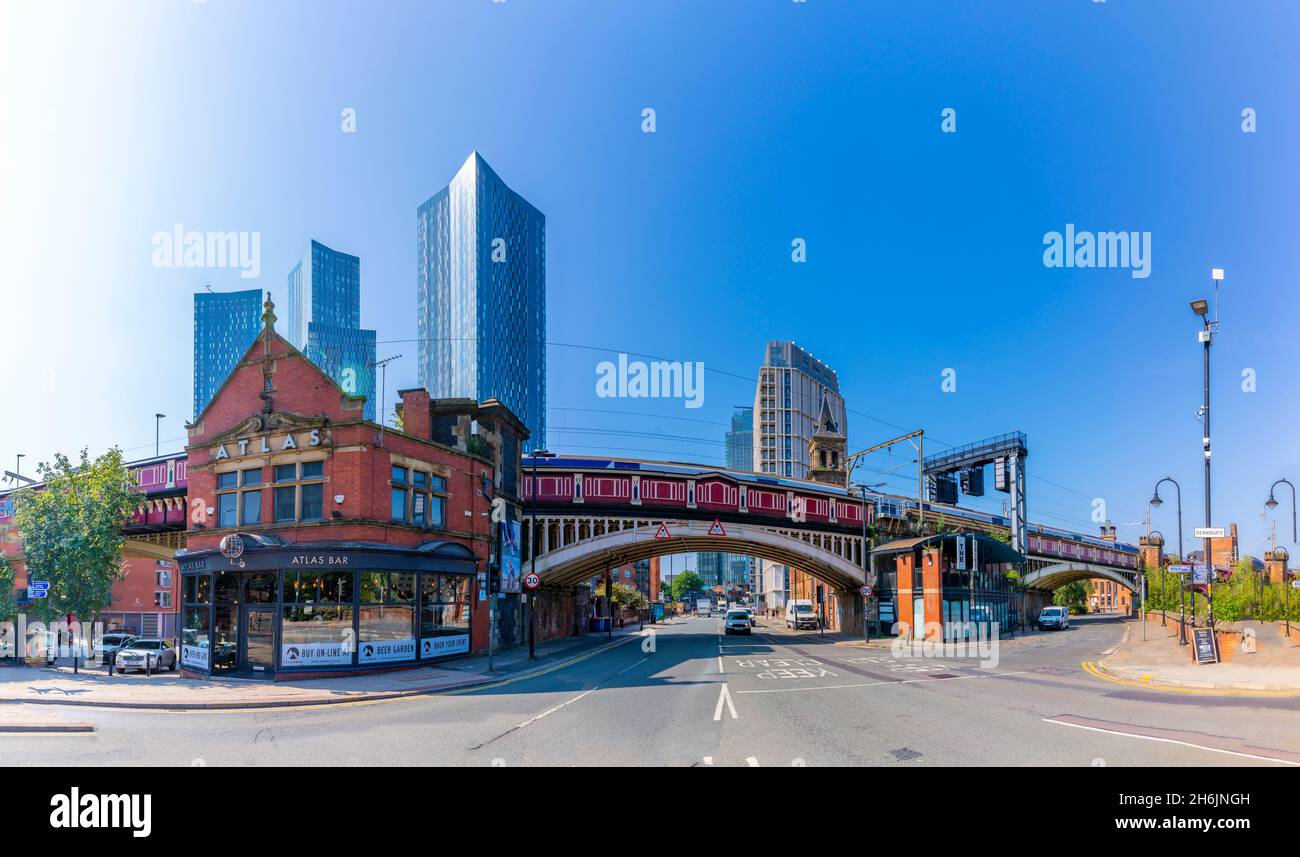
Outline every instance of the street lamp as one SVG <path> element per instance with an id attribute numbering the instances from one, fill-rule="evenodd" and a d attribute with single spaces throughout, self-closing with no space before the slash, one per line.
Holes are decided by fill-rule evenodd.
<path id="1" fill-rule="evenodd" d="M 1209 307 L 1207 299 L 1198 299 L 1191 302 L 1191 310 L 1201 319 L 1204 329 L 1198 332 L 1198 340 L 1203 346 L 1203 404 L 1201 413 L 1203 424 L 1204 483 L 1205 497 L 1205 525 L 1207 532 L 1212 525 L 1211 492 L 1211 424 L 1210 401 L 1210 351 L 1213 335 L 1218 329 L 1217 308 L 1215 321 L 1209 319 Z M 1207 575 L 1207 623 L 1213 629 L 1213 585 L 1215 574 L 1212 564 L 1211 547 L 1211 538 L 1207 535 L 1202 543 Z M 1215 283 L 1216 307 L 1219 282 L 1223 280 L 1223 270 L 1215 267 L 1212 271 L 1212 278 Z"/>
<path id="2" fill-rule="evenodd" d="M 867 517 L 867 491 L 887 484 L 882 482 L 869 485 L 865 484 L 854 484 L 849 487 L 859 489 L 862 501 L 862 546 L 864 581 L 864 585 L 871 585 L 871 553 L 872 547 L 868 538 Z M 870 642 L 869 607 L 870 598 L 863 596 L 863 614 L 864 642 Z"/>
<path id="3" fill-rule="evenodd" d="M 161 413 L 155 413 L 155 458 L 160 454 L 160 420 L 166 417 Z"/>
<path id="4" fill-rule="evenodd" d="M 1177 508 L 1179 561 L 1184 562 L 1181 499 L 1181 488 L 1178 482 L 1171 477 L 1166 477 L 1157 481 L 1150 504 L 1158 509 L 1163 504 L 1158 492 L 1160 485 L 1166 482 L 1173 484 L 1176 490 Z M 1185 620 L 1183 575 L 1179 574 L 1179 583 L 1180 614 L 1179 623 L 1179 645 L 1187 645 Z"/>
<path id="5" fill-rule="evenodd" d="M 537 504 L 538 488 L 537 469 L 538 459 L 543 458 L 548 459 L 557 457 L 554 453 L 542 449 L 532 451 L 531 517 L 530 532 L 530 552 L 531 574 L 536 575 L 537 535 Z M 535 659 L 535 602 L 537 594 L 535 590 L 527 596 L 529 624 L 529 659 Z"/>
<path id="6" fill-rule="evenodd" d="M 1286 484 L 1291 490 L 1292 496 L 1293 530 L 1292 544 L 1297 544 L 1296 497 L 1296 488 L 1288 479 L 1282 478 L 1274 482 L 1270 489 L 1269 496 L 1264 505 L 1271 510 L 1278 506 L 1278 502 L 1274 496 L 1274 489 L 1280 484 Z M 1274 549 L 1274 560 L 1278 558 L 1278 554 L 1282 554 L 1282 581 L 1284 592 L 1287 632 L 1288 640 L 1290 636 L 1289 615 L 1289 596 L 1290 586 L 1287 562 L 1289 555 L 1284 548 Z"/>

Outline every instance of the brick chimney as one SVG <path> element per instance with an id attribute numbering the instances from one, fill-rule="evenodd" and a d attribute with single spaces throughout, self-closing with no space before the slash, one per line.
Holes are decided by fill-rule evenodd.
<path id="1" fill-rule="evenodd" d="M 1288 555 L 1284 548 L 1265 552 L 1264 557 L 1265 572 L 1270 582 L 1276 584 L 1284 581 L 1287 565 Z"/>
<path id="2" fill-rule="evenodd" d="M 1162 567 L 1164 538 L 1158 534 L 1152 535 L 1139 537 L 1139 545 L 1141 558 L 1146 568 L 1153 569 Z"/>
<path id="3" fill-rule="evenodd" d="M 403 426 L 402 430 L 406 433 L 422 439 L 431 439 L 431 423 L 430 400 L 428 392 L 421 388 L 398 390 L 402 402 L 397 408 Z"/>
<path id="4" fill-rule="evenodd" d="M 1112 522 L 1107 521 L 1100 525 L 1100 533 L 1099 537 L 1103 540 L 1113 542 L 1117 541 L 1116 529 Z"/>

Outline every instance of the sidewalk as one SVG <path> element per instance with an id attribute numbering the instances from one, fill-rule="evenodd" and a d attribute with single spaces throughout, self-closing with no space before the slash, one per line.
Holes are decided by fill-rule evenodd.
<path id="1" fill-rule="evenodd" d="M 1300 643 L 1286 640 L 1274 626 L 1255 623 L 1242 623 L 1255 628 L 1254 652 L 1233 651 L 1225 662 L 1210 664 L 1194 664 L 1187 646 L 1180 646 L 1177 641 L 1177 617 L 1168 617 L 1163 627 L 1158 614 L 1151 614 L 1146 624 L 1146 639 L 1142 640 L 1143 628 L 1138 618 L 1127 623 L 1124 641 L 1094 665 L 1102 678 L 1108 677 L 1149 687 L 1232 693 L 1277 693 L 1300 695 Z"/>
<path id="2" fill-rule="evenodd" d="M 82 670 L 75 675 L 70 667 L 0 667 L 0 730 L 20 728 L 14 709 L 6 710 L 6 703 L 172 710 L 218 710 L 263 709 L 378 701 L 476 688 L 550 671 L 626 643 L 640 636 L 638 624 L 614 630 L 612 639 L 601 633 L 543 643 L 536 647 L 537 659 L 529 660 L 527 646 L 515 647 L 495 655 L 493 672 L 487 672 L 487 655 L 477 655 L 437 665 L 357 676 L 279 682 L 226 678 L 207 680 L 187 679 L 171 672 L 146 676 L 136 674 L 108 676 L 104 670 Z"/>

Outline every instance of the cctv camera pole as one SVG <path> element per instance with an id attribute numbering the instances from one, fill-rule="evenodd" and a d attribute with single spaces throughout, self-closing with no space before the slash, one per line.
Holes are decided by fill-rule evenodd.
<path id="1" fill-rule="evenodd" d="M 1203 337 L 1203 419 L 1204 431 L 1203 442 L 1205 475 L 1204 479 L 1205 491 L 1205 526 L 1208 530 L 1212 525 L 1211 492 L 1211 424 L 1210 401 L 1210 349 L 1212 341 L 1212 328 L 1207 320 Z M 1211 547 L 1211 540 L 1208 536 L 1204 541 L 1204 556 L 1207 572 L 1207 621 L 1210 628 L 1214 628 L 1213 607 L 1213 584 L 1216 573 L 1212 564 Z"/>

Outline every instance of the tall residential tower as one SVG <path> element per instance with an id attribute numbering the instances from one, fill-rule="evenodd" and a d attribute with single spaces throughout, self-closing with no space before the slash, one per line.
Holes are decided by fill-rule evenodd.
<path id="1" fill-rule="evenodd" d="M 376 331 L 360 329 L 360 262 L 359 257 L 336 251 L 312 239 L 308 252 L 287 276 L 289 324 L 286 338 L 349 394 L 366 398 L 362 416 L 369 420 L 376 420 L 375 387 Z"/>
<path id="2" fill-rule="evenodd" d="M 772 341 L 767 345 L 755 395 L 753 427 L 753 466 L 754 471 L 807 480 L 810 471 L 809 444 L 822 424 L 828 422 L 840 435 L 847 436 L 847 419 L 836 372 L 790 341 Z M 760 562 L 760 589 L 768 607 L 783 607 L 790 591 L 790 572 L 787 566 L 764 560 Z"/>
<path id="3" fill-rule="evenodd" d="M 417 284 L 419 355 L 419 383 L 435 398 L 498 398 L 529 427 L 531 448 L 545 447 L 545 215 L 508 187 L 476 151 L 472 153 L 448 184 L 417 208 Z"/>
<path id="4" fill-rule="evenodd" d="M 195 293 L 194 301 L 193 418 L 199 416 L 251 345 L 261 328 L 262 296 L 260 288 L 227 293 L 207 292 Z"/>

